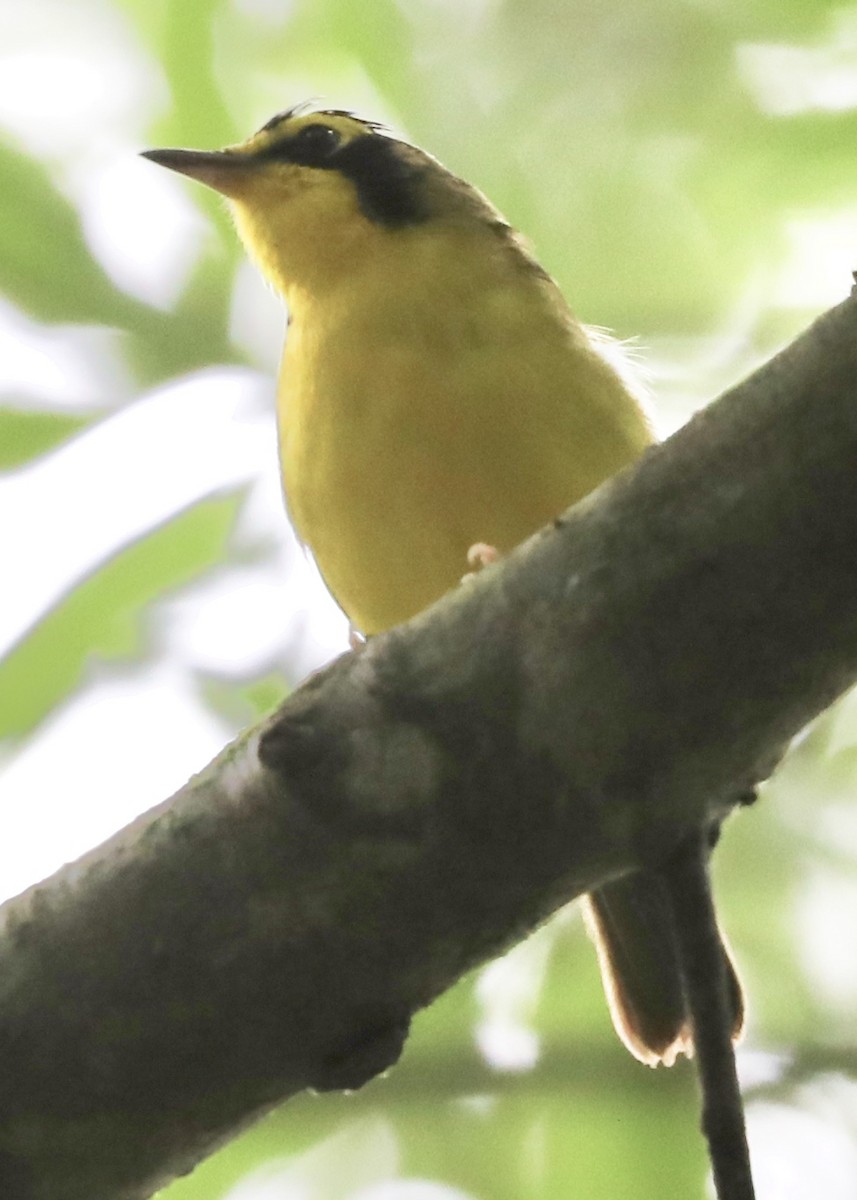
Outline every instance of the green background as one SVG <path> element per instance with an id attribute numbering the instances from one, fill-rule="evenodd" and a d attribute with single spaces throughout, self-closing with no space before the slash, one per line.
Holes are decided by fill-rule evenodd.
<path id="1" fill-rule="evenodd" d="M 269 707 L 334 648 L 339 633 L 314 634 L 296 556 L 281 568 L 283 627 L 253 654 L 194 655 L 175 613 L 201 621 L 219 592 L 260 577 L 287 539 L 279 498 L 247 474 L 154 503 L 163 479 L 157 455 L 151 461 L 152 509 L 94 557 L 61 522 L 70 490 L 100 487 L 99 511 L 123 522 L 123 472 L 108 460 L 69 480 L 61 465 L 103 444 L 167 385 L 255 387 L 258 421 L 268 422 L 280 333 L 274 303 L 248 273 L 220 202 L 134 158 L 144 145 L 218 146 L 242 138 L 277 110 L 309 97 L 385 120 L 482 188 L 529 238 L 583 320 L 636 340 L 662 427 L 669 431 L 848 292 L 857 258 L 857 8 L 802 0 L 639 0 L 633 6 L 558 0 L 132 0 L 1 3 L 4 33 L 0 57 L 0 528 L 0 544 L 19 547 L 1 566 L 0 631 L 9 626 L 0 667 L 0 805 L 8 853 L 73 857 L 90 839 L 87 813 L 127 790 L 110 755 L 109 719 L 118 719 L 142 758 L 159 755 L 161 737 L 114 698 L 173 685 L 215 745 Z M 572 909 L 502 961 L 460 985 L 419 1018 L 400 1067 L 353 1097 L 304 1097 L 270 1116 L 162 1195 L 169 1200 L 396 1200 L 704 1197 L 708 1187 L 690 1067 L 652 1073 L 629 1059 L 610 1031 L 591 948 Z M 740 1056 L 760 1198 L 857 1195 L 857 854 L 855 706 L 848 699 L 804 735 L 758 805 L 729 823 L 715 862 L 719 901 L 750 995 L 750 1026 Z M 174 248 L 164 263 L 166 293 L 122 264 L 138 239 Z M 52 767 L 58 730 L 106 697 L 105 712 L 73 737 L 78 757 Z M 55 809 L 27 824 L 36 778 L 63 791 Z M 182 759 L 194 717 L 162 747 L 185 774 L 200 764 Z M 216 640 L 240 645 L 254 612 L 250 602 Z M 174 443 L 169 405 L 152 416 L 155 446 Z M 33 563 L 51 564 L 60 583 L 40 586 Z M 38 369 L 19 351 L 23 342 L 41 347 Z M 15 595 L 31 619 L 11 619 Z"/>

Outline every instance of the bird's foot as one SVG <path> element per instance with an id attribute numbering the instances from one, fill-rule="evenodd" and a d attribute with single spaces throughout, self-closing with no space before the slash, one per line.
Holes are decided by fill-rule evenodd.
<path id="1" fill-rule="evenodd" d="M 486 567 L 499 562 L 503 557 L 501 553 L 495 546 L 482 542 L 477 542 L 470 546 L 466 556 L 467 564 L 470 569 L 461 579 L 461 583 L 467 583 L 473 580 L 479 572 Z"/>

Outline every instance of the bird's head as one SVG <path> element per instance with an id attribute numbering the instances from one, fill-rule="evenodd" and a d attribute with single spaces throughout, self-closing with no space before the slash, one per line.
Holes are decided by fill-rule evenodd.
<path id="1" fill-rule="evenodd" d="M 226 196 L 232 203 L 239 234 L 267 277 L 288 300 L 298 291 L 320 293 L 339 275 L 354 270 L 363 255 L 375 256 L 428 222 L 455 218 L 479 211 L 484 220 L 489 207 L 477 191 L 450 173 L 428 154 L 390 135 L 379 125 L 339 110 L 307 112 L 291 109 L 275 116 L 245 142 L 216 151 L 165 149 L 145 151 L 144 157 L 203 183 Z"/>

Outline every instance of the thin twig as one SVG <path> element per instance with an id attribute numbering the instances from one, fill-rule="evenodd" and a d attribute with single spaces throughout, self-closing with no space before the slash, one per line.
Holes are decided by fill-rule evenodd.
<path id="1" fill-rule="evenodd" d="M 732 1038 L 733 1013 L 728 994 L 723 955 L 711 892 L 708 864 L 710 852 L 708 832 L 704 829 L 683 843 L 663 869 L 663 877 L 672 902 L 677 948 L 683 973 L 694 1039 L 696 1063 L 702 1101 L 702 1130 L 707 1140 L 718 1200 L 755 1200 L 741 1094 L 738 1082 Z"/>

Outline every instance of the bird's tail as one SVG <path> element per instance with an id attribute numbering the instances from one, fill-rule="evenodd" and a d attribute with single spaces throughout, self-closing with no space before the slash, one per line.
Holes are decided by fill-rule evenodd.
<path id="1" fill-rule="evenodd" d="M 693 1042 L 674 937 L 670 904 L 663 881 L 653 872 L 642 870 L 611 882 L 587 896 L 584 903 L 589 930 L 597 949 L 605 989 L 615 1029 L 632 1054 L 647 1065 L 672 1065 L 679 1053 L 693 1054 Z M 733 1015 L 733 1039 L 739 1038 L 744 1022 L 743 991 L 725 943 L 722 949 Z"/>

